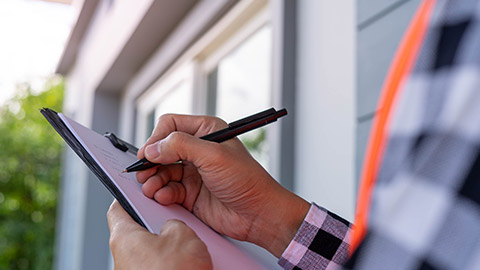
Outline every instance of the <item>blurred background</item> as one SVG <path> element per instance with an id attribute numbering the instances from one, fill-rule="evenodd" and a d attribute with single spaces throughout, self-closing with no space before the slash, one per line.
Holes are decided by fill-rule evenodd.
<path id="1" fill-rule="evenodd" d="M 55 226 L 63 144 L 58 136 L 54 136 L 39 112 L 38 108 L 51 107 L 61 111 L 63 101 L 64 87 L 63 78 L 54 75 L 55 68 L 59 60 L 74 21 L 74 9 L 68 1 L 10 0 L 0 0 L 0 7 L 0 173 L 0 269 L 52 269 L 54 260 Z"/>
<path id="2" fill-rule="evenodd" d="M 99 133 L 111 132 L 140 147 L 153 129 L 157 118 L 163 113 L 214 114 L 229 121 L 273 107 L 288 109 L 288 116 L 268 127 L 242 136 L 242 140 L 255 158 L 283 185 L 301 196 L 353 221 L 357 183 L 370 127 L 376 116 L 376 103 L 391 60 L 404 32 L 421 0 L 365 0 L 351 1 L 305 0 L 76 0 L 70 1 L 0 0 L 0 269 L 113 269 L 108 242 L 109 236 L 105 214 L 113 198 L 89 170 L 62 141 L 38 111 L 43 107 L 53 108 Z M 274 264 L 276 259 L 267 253 L 261 255 Z"/>

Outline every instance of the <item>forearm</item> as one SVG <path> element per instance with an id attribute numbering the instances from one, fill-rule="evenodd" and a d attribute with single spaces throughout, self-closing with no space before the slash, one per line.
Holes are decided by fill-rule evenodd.
<path id="1" fill-rule="evenodd" d="M 279 258 L 291 241 L 300 227 L 310 207 L 309 203 L 293 193 L 278 185 L 273 192 L 270 192 L 270 199 L 263 208 L 264 209 L 253 222 L 247 241 L 251 242 L 264 248 L 278 258 Z"/>
<path id="2" fill-rule="evenodd" d="M 353 225 L 346 220 L 329 211 L 314 204 L 310 204 L 298 196 L 279 186 L 270 190 L 268 203 L 263 207 L 264 211 L 255 220 L 247 240 L 266 249 L 275 256 L 280 259 L 278 263 L 286 268 L 293 268 L 290 266 L 298 266 L 303 269 L 323 269 L 330 265 L 343 265 L 348 258 L 348 254 L 350 243 L 350 237 Z M 313 263 L 312 258 L 315 258 Z"/>

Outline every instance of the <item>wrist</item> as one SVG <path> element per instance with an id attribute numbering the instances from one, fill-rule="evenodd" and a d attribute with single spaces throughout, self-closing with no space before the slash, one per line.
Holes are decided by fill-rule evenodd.
<path id="1" fill-rule="evenodd" d="M 278 185 L 279 189 L 270 199 L 263 208 L 262 214 L 256 219 L 252 226 L 248 241 L 260 246 L 266 249 L 275 256 L 279 258 L 292 240 L 300 227 L 310 208 L 310 204 L 300 197 Z"/>

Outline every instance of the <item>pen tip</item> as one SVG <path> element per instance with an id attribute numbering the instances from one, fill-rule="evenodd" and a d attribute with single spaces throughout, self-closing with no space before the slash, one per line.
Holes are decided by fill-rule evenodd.
<path id="1" fill-rule="evenodd" d="M 126 169 L 122 171 L 122 173 L 126 173 L 128 171 Z"/>

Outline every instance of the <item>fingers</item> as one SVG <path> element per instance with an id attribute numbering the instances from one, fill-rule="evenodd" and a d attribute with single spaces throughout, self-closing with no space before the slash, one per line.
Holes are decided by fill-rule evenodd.
<path id="1" fill-rule="evenodd" d="M 182 221 L 177 219 L 170 219 L 165 222 L 160 230 L 159 234 L 161 238 L 168 238 L 171 245 L 172 244 L 180 244 L 181 248 L 186 249 L 190 248 L 184 243 L 189 242 L 195 242 L 204 246 L 205 250 L 207 248 L 201 239 L 198 236 L 195 231 Z"/>
<path id="2" fill-rule="evenodd" d="M 169 234 L 174 233 L 180 232 L 180 233 L 184 230 L 191 230 L 184 222 L 176 219 L 170 219 L 172 220 L 167 220 L 160 230 L 159 235 Z"/>
<path id="3" fill-rule="evenodd" d="M 176 266 L 175 269 L 212 269 L 212 261 L 206 245 L 191 228 L 187 226 L 184 222 L 177 220 L 168 220 L 161 229 L 159 235 L 173 250 L 173 254 L 167 257 L 169 262 Z M 175 261 L 177 259 L 180 261 Z"/>
<path id="4" fill-rule="evenodd" d="M 222 120 L 218 118 L 209 116 L 193 116 L 187 115 L 165 114 L 160 117 L 152 134 L 143 147 L 140 148 L 137 155 L 139 159 L 145 157 L 144 152 L 146 146 L 165 138 L 171 133 L 177 131 L 181 131 L 199 137 L 220 129 L 227 127 L 227 124 Z"/>
<path id="5" fill-rule="evenodd" d="M 158 163 L 172 163 L 179 160 L 190 161 L 198 168 L 202 165 L 201 163 L 210 155 L 215 154 L 217 150 L 221 150 L 219 144 L 203 140 L 186 133 L 180 132 L 173 132 L 164 139 L 147 146 L 145 149 L 145 157 L 150 161 Z"/>
<path id="6" fill-rule="evenodd" d="M 110 231 L 113 231 L 114 229 L 118 229 L 123 226 L 127 225 L 130 223 L 135 223 L 133 220 L 123 208 L 117 200 L 115 199 L 110 206 L 108 211 L 107 214 L 107 219 Z"/>
<path id="7" fill-rule="evenodd" d="M 114 200 L 111 205 L 107 213 L 107 219 L 109 228 L 111 233 L 110 240 L 110 245 L 113 245 L 113 243 L 117 243 L 124 235 L 128 235 L 136 231 L 144 231 L 145 229 L 135 222 L 123 208 L 117 200 Z"/>
<path id="8" fill-rule="evenodd" d="M 175 203 L 181 204 L 191 212 L 199 191 L 202 185 L 201 178 L 196 169 L 191 163 L 184 162 L 181 164 L 173 164 L 160 166 L 143 171 L 137 173 L 137 181 L 142 184 L 142 190 L 145 196 L 155 200 L 163 205 L 169 205 Z M 168 184 L 171 182 L 175 182 L 176 183 Z"/>
<path id="9" fill-rule="evenodd" d="M 136 172 L 136 177 L 138 182 L 143 184 L 148 179 L 155 174 L 156 174 L 159 168 L 159 167 L 163 167 L 161 166 L 157 167 L 153 167 L 145 170 L 139 171 Z"/>
<path id="10" fill-rule="evenodd" d="M 172 164 L 170 165 L 159 166 L 156 168 L 152 168 L 148 170 L 141 172 L 137 173 L 137 182 L 143 183 L 142 190 L 147 197 L 152 198 L 155 192 L 160 189 L 164 186 L 170 181 L 181 181 L 183 174 L 183 164 Z"/>
<path id="11" fill-rule="evenodd" d="M 162 188 L 156 191 L 153 197 L 157 202 L 163 205 L 168 205 L 176 203 L 179 204 L 183 204 L 185 200 L 186 196 L 186 192 L 185 188 L 181 183 L 175 182 L 170 182 Z"/>

